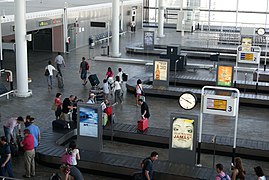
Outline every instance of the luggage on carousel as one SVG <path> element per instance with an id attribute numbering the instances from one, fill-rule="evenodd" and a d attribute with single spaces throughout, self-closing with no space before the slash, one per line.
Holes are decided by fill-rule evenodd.
<path id="1" fill-rule="evenodd" d="M 145 119 L 141 119 L 137 122 L 138 124 L 138 130 L 143 132 L 144 131 L 148 128 L 148 120 L 146 117 Z"/>
<path id="2" fill-rule="evenodd" d="M 91 86 L 97 86 L 101 83 L 100 82 L 96 74 L 92 74 L 88 77 L 90 84 L 91 82 Z"/>
<path id="3" fill-rule="evenodd" d="M 70 128 L 70 126 L 68 122 L 64 120 L 59 120 L 61 119 L 57 120 L 54 120 L 52 123 L 53 130 L 54 129 L 66 129 Z"/>

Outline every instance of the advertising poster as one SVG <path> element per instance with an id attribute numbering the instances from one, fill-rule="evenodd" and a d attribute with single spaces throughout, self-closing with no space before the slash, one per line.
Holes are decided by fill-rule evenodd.
<path id="1" fill-rule="evenodd" d="M 172 148 L 180 148 L 193 151 L 193 146 L 194 128 L 194 120 L 182 118 L 177 118 L 173 121 L 172 128 Z"/>
<path id="2" fill-rule="evenodd" d="M 168 63 L 165 61 L 155 61 L 154 74 L 154 80 L 168 81 L 167 80 L 167 75 L 168 67 Z"/>
<path id="3" fill-rule="evenodd" d="M 144 31 L 144 49 L 147 50 L 153 50 L 154 48 L 154 31 Z"/>
<path id="4" fill-rule="evenodd" d="M 252 41 L 252 37 L 242 37 L 241 41 L 242 49 L 243 52 L 251 52 Z"/>
<path id="5" fill-rule="evenodd" d="M 98 137 L 98 110 L 90 107 L 80 107 L 79 118 L 80 116 L 80 136 Z"/>
<path id="6" fill-rule="evenodd" d="M 217 84 L 218 86 L 222 86 L 231 87 L 233 84 L 233 66 L 226 66 L 220 65 L 218 66 L 217 75 Z"/>

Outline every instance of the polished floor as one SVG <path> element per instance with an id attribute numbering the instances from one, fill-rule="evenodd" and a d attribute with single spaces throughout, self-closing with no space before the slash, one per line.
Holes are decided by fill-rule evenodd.
<path id="1" fill-rule="evenodd" d="M 79 73 L 79 65 L 82 56 L 91 57 L 100 56 L 102 52 L 101 44 L 97 44 L 94 49 L 89 49 L 88 46 L 72 51 L 64 56 L 67 66 L 63 68 L 64 84 L 64 89 L 57 89 L 56 78 L 53 79 L 53 89 L 48 91 L 46 80 L 44 76 L 44 69 L 48 61 L 54 59 L 56 54 L 41 52 L 28 52 L 28 58 L 29 76 L 32 80 L 28 87 L 33 90 L 33 95 L 28 98 L 22 98 L 12 97 L 7 101 L 3 96 L 0 100 L 1 126 L 9 117 L 24 116 L 29 114 L 36 118 L 36 124 L 41 127 L 41 131 L 45 131 L 51 127 L 51 121 L 54 120 L 54 114 L 50 109 L 52 101 L 57 92 L 61 92 L 65 98 L 73 94 L 86 101 L 90 87 L 89 83 L 83 87 Z M 269 131 L 267 130 L 269 126 L 268 118 L 269 114 L 268 108 L 260 107 L 256 107 L 240 106 L 239 114 L 238 137 L 248 139 L 269 141 Z M 149 126 L 154 127 L 169 128 L 169 116 L 171 112 L 175 112 L 199 115 L 200 108 L 199 104 L 192 110 L 187 112 L 181 109 L 178 104 L 177 99 L 172 99 L 157 97 L 145 97 L 150 108 L 151 116 Z M 144 74 L 151 70 L 145 65 L 129 63 L 105 61 L 90 60 L 91 73 L 96 73 L 101 81 L 105 76 L 107 67 L 111 67 L 115 73 L 118 67 L 122 68 L 124 72 L 128 73 L 130 78 L 135 76 Z M 203 133 L 215 135 L 229 136 L 233 137 L 234 127 L 234 118 L 221 116 L 205 115 L 204 118 Z M 117 105 L 114 109 L 118 122 L 129 124 L 135 124 L 139 117 L 140 109 L 135 106 L 135 101 L 133 93 L 124 92 L 124 103 L 121 105 Z M 128 154 L 132 156 L 138 156 L 142 158 L 148 155 L 155 148 L 129 145 L 117 142 L 104 141 L 104 151 L 114 152 L 120 154 Z M 142 43 L 142 30 L 135 33 L 127 33 L 120 38 L 120 51 L 125 58 L 134 58 L 152 60 L 158 58 L 154 56 L 146 56 L 130 54 L 125 54 L 125 46 L 134 43 Z M 253 166 L 261 165 L 268 176 L 269 172 L 269 163 L 265 162 L 243 159 L 243 162 L 248 173 L 253 174 Z M 3 64 L 5 69 L 10 69 L 15 73 L 15 59 L 14 52 L 5 52 Z M 180 33 L 175 32 L 175 30 L 165 30 L 167 36 L 159 42 L 168 44 L 181 41 L 180 37 Z M 38 164 L 37 173 L 37 177 L 32 179 L 48 179 L 50 173 L 58 171 L 58 169 L 52 169 Z M 21 158 L 14 158 L 13 168 L 17 177 L 20 178 L 24 171 L 22 159 Z M 207 167 L 212 167 L 213 155 L 209 155 L 203 154 L 201 158 L 202 164 Z M 221 162 L 228 168 L 232 157 L 228 157 L 216 156 L 216 162 Z M 168 159 L 168 150 L 156 148 L 160 153 L 160 159 Z M 86 179 L 112 179 L 109 177 L 103 177 L 90 175 L 84 172 Z M 206 63 L 211 63 L 205 60 L 199 60 L 190 60 L 191 62 Z M 189 40 L 192 35 L 196 36 L 196 33 L 186 35 L 184 41 Z M 5 76 L 1 76 L 1 81 L 7 85 L 5 81 Z M 4 135 L 1 128 L 0 134 Z M 14 86 L 16 87 L 16 76 Z M 198 75 L 202 72 L 197 71 Z M 209 72 L 205 72 L 212 76 Z"/>

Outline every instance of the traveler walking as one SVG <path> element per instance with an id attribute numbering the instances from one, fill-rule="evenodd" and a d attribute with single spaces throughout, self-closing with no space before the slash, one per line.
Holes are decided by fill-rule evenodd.
<path id="1" fill-rule="evenodd" d="M 235 163 L 233 167 L 231 168 L 233 169 L 232 172 L 232 180 L 244 180 L 245 178 L 246 171 L 245 171 L 243 167 L 241 158 L 240 157 L 236 157 L 235 159 Z"/>
<path id="2" fill-rule="evenodd" d="M 224 169 L 223 165 L 219 163 L 220 164 L 216 164 L 216 171 L 218 174 L 216 176 L 215 180 L 230 180 L 231 179 L 228 174 L 225 174 L 223 170 L 224 170 Z"/>
<path id="3" fill-rule="evenodd" d="M 65 67 L 65 62 L 63 57 L 59 51 L 58 54 L 55 58 L 55 63 L 57 68 L 58 74 L 62 77 L 63 77 L 62 74 L 62 69 L 61 71 L 62 65 Z"/>
<path id="4" fill-rule="evenodd" d="M 11 161 L 11 151 L 10 146 L 7 142 L 7 140 L 5 136 L 2 136 L 0 139 L 0 153 L 1 157 L 0 161 L 1 165 L 0 176 L 5 176 L 5 175 L 7 171 L 9 177 L 14 177 L 13 175 Z"/>
<path id="5" fill-rule="evenodd" d="M 80 67 L 79 71 L 81 79 L 83 80 L 83 84 L 81 85 L 86 85 L 87 83 L 87 74 L 89 70 L 90 66 L 89 68 L 89 63 L 86 61 L 85 57 L 82 57 L 82 62 L 80 63 Z"/>
<path id="6" fill-rule="evenodd" d="M 153 170 L 153 162 L 157 160 L 158 158 L 158 153 L 154 151 L 153 151 L 150 156 L 151 157 L 149 157 L 145 159 L 141 162 L 142 172 L 142 179 L 145 180 L 152 180 Z"/>
<path id="7" fill-rule="evenodd" d="M 142 119 L 148 118 L 147 119 L 151 116 L 150 115 L 149 108 L 146 102 L 145 102 L 141 99 L 138 100 L 139 104 L 140 106 L 141 104 L 141 115 Z"/>
<path id="8" fill-rule="evenodd" d="M 45 67 L 45 71 L 48 70 L 49 74 L 45 77 L 47 77 L 48 88 L 49 90 L 52 89 L 52 84 L 53 70 L 56 71 L 57 71 L 54 66 L 51 65 L 51 61 L 48 61 L 48 65 Z"/>

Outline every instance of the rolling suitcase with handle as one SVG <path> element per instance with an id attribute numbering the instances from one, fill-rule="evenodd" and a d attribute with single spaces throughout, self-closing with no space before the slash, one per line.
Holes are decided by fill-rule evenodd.
<path id="1" fill-rule="evenodd" d="M 91 82 L 91 86 L 97 86 L 101 83 L 100 82 L 96 74 L 92 74 L 88 77 L 90 84 Z"/>
<path id="2" fill-rule="evenodd" d="M 146 118 L 144 119 L 139 119 L 141 120 L 137 121 L 138 125 L 138 130 L 142 132 L 146 130 L 148 127 L 148 119 Z"/>

